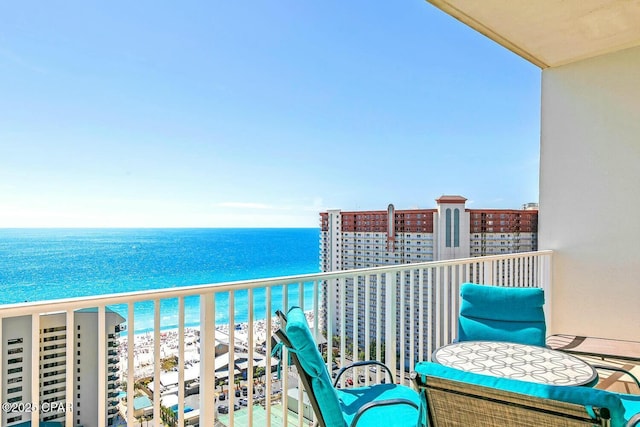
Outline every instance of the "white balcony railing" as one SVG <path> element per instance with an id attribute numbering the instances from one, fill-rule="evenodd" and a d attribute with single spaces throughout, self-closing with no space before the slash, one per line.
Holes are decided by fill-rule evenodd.
<path id="1" fill-rule="evenodd" d="M 177 334 L 178 411 L 176 426 L 188 425 L 184 413 L 187 385 L 185 361 L 185 327 L 195 315 L 199 322 L 199 405 L 200 425 L 213 426 L 215 419 L 227 425 L 311 425 L 304 417 L 302 391 L 298 389 L 297 410 L 288 410 L 288 390 L 296 386 L 296 373 L 283 367 L 282 380 L 276 386 L 269 371 L 271 349 L 270 332 L 275 326 L 273 316 L 277 309 L 284 310 L 294 305 L 302 306 L 313 319 L 313 329 L 319 342 L 325 334 L 334 351 L 327 351 L 327 365 L 330 370 L 335 362 L 342 366 L 353 360 L 369 359 L 368 354 L 386 362 L 400 381 L 408 383 L 407 375 L 418 361 L 429 359 L 433 349 L 450 342 L 455 337 L 460 283 L 471 282 L 514 287 L 550 287 L 551 250 L 526 253 L 411 264 L 246 281 L 0 306 L 0 341 L 4 344 L 2 323 L 15 316 L 30 316 L 32 331 L 39 331 L 41 315 L 54 312 L 65 312 L 66 331 L 73 331 L 78 309 L 97 309 L 98 325 L 97 371 L 92 374 L 84 370 L 81 375 L 96 375 L 90 379 L 98 384 L 95 421 L 82 421 L 86 427 L 106 426 L 113 415 L 114 379 L 109 361 L 113 356 L 113 347 L 108 347 L 107 312 L 112 309 L 127 315 L 127 331 L 119 333 L 129 344 L 122 355 L 119 375 L 130 391 L 140 374 L 135 365 L 137 349 L 135 332 L 141 304 L 152 305 L 152 327 L 145 332 L 152 344 L 152 362 L 149 374 L 154 385 L 153 414 L 161 414 L 160 382 L 163 356 L 160 345 L 166 318 L 173 319 Z M 240 353 L 250 354 L 239 369 L 252 373 L 260 364 L 267 370 L 264 383 L 264 398 L 259 406 L 253 387 L 247 389 L 248 406 L 235 411 L 233 405 L 228 405 L 229 414 L 219 415 L 214 404 L 220 379 L 220 366 L 216 367 L 216 339 L 220 340 L 216 318 L 223 318 L 228 325 L 228 353 L 229 360 L 235 360 Z M 32 333 L 29 358 L 31 378 L 27 379 L 30 394 L 22 397 L 24 402 L 40 402 L 42 387 L 38 373 L 40 369 L 40 334 Z M 233 326 L 240 321 L 250 324 L 263 319 L 266 330 L 264 348 L 259 348 L 258 335 L 250 326 L 241 340 Z M 3 386 L 2 402 L 6 402 L 7 366 L 7 351 L 0 352 L 0 382 Z M 76 402 L 75 375 L 67 375 L 64 384 L 66 402 Z M 133 398 L 120 406 L 128 425 L 141 424 L 134 417 Z M 44 413 L 34 406 L 34 411 L 24 417 L 37 427 Z M 76 372 L 75 357 L 66 357 L 66 372 Z M 64 419 L 65 427 L 75 426 L 74 412 L 67 412 Z M 74 339 L 66 339 L 66 355 L 75 355 Z M 254 351 L 267 354 L 263 362 L 254 360 Z M 229 391 L 235 382 L 225 373 Z M 153 425 L 161 426 L 160 416 L 155 416 Z M 371 381 L 367 373 L 363 381 Z M 274 393 L 276 387 L 285 392 Z"/>

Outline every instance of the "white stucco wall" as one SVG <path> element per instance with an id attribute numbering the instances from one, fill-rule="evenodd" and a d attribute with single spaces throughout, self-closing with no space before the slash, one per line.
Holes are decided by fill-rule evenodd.
<path id="1" fill-rule="evenodd" d="M 539 248 L 554 250 L 551 333 L 570 333 L 640 340 L 640 47 L 544 71 L 542 77 L 541 145 L 539 235 Z"/>

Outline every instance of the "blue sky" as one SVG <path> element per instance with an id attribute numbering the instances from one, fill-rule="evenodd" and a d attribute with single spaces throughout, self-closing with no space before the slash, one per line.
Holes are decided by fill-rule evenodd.
<path id="1" fill-rule="evenodd" d="M 434 199 L 445 193 L 464 195 L 469 208 L 515 208 L 538 199 L 540 70 L 423 1 L 295 1 L 83 2 L 0 2 L 0 227 L 316 227 L 319 212 L 333 207 L 345 210 L 385 209 L 390 202 L 399 209 L 436 207 Z"/>

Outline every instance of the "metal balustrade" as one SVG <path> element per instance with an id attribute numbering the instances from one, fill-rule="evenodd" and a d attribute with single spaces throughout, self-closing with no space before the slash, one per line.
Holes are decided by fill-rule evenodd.
<path id="1" fill-rule="evenodd" d="M 126 352 L 120 355 L 120 380 L 131 390 L 139 375 L 134 364 L 136 357 L 136 321 L 140 314 L 135 308 L 148 303 L 152 306 L 153 326 L 143 333 L 148 337 L 153 360 L 147 375 L 154 384 L 153 404 L 154 426 L 160 426 L 161 402 L 160 379 L 163 359 L 160 343 L 165 326 L 161 319 L 174 318 L 177 337 L 178 414 L 175 425 L 185 426 L 185 400 L 195 383 L 199 391 L 199 411 L 200 425 L 212 426 L 215 419 L 229 426 L 312 425 L 304 416 L 303 390 L 292 392 L 298 403 L 289 407 L 289 388 L 295 390 L 296 376 L 292 367 L 281 366 L 280 394 L 270 372 L 272 346 L 270 336 L 277 324 L 273 317 L 276 311 L 298 305 L 308 312 L 313 321 L 312 330 L 326 355 L 328 369 L 371 357 L 385 362 L 400 381 L 409 384 L 408 375 L 417 361 L 429 360 L 432 350 L 455 339 L 460 283 L 471 282 L 505 286 L 550 288 L 551 250 L 525 253 L 388 266 L 353 270 L 175 288 L 0 306 L 0 342 L 4 344 L 1 324 L 16 316 L 30 316 L 32 331 L 39 331 L 41 315 L 54 312 L 65 313 L 66 331 L 73 331 L 78 310 L 96 309 L 98 327 L 97 372 L 84 369 L 80 375 L 94 375 L 98 388 L 96 422 L 83 422 L 86 427 L 106 426 L 114 411 L 114 399 L 118 399 L 110 363 L 116 362 L 107 329 L 107 313 L 113 309 L 127 317 L 126 327 L 115 327 L 128 342 Z M 246 394 L 247 406 L 237 411 L 232 403 L 228 405 L 228 415 L 216 412 L 217 386 L 226 378 L 230 398 L 235 381 L 230 363 L 225 375 L 216 364 L 216 339 L 220 340 L 218 317 L 228 320 L 228 357 L 240 371 L 252 372 L 259 367 L 265 368 L 263 394 L 248 386 Z M 42 388 L 38 374 L 41 370 L 39 333 L 34 333 L 30 340 L 30 364 L 23 373 L 26 390 L 30 390 L 24 401 L 39 402 Z M 188 367 L 185 358 L 188 318 L 194 318 L 193 311 L 198 311 L 199 335 L 196 343 L 199 353 L 199 376 L 197 384 L 185 375 Z M 350 383 L 365 383 L 382 379 L 379 373 L 360 371 L 342 379 L 342 388 Z M 254 324 L 258 319 L 264 322 L 266 342 L 259 342 L 252 326 L 241 335 L 235 329 L 235 323 Z M 76 372 L 74 339 L 65 339 L 67 372 Z M 75 375 L 67 375 L 65 383 L 65 402 L 76 402 Z M 128 425 L 139 425 L 134 416 L 133 399 L 128 399 L 123 410 Z M 37 407 L 31 414 L 32 427 L 40 426 L 41 411 Z M 75 426 L 72 411 L 65 416 L 65 427 Z M 0 356 L 0 366 L 6 367 L 9 356 L 4 351 Z M 6 384 L 7 371 L 0 373 L 0 384 Z M 251 408 L 264 412 L 259 421 Z M 262 354 L 264 360 L 253 358 L 254 353 Z M 6 393 L 3 389 L 2 400 L 6 401 Z"/>

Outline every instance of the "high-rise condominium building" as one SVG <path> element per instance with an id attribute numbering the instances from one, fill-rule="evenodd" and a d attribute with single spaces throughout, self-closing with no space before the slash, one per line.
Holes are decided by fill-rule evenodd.
<path id="1" fill-rule="evenodd" d="M 106 367 L 98 367 L 98 310 L 80 310 L 75 312 L 74 331 L 67 331 L 65 312 L 40 315 L 38 330 L 32 330 L 32 316 L 21 316 L 2 319 L 2 388 L 1 397 L 4 409 L 1 416 L 1 425 L 8 427 L 28 424 L 31 419 L 30 406 L 35 403 L 40 406 L 40 422 L 61 422 L 63 426 L 65 417 L 72 416 L 74 425 L 85 426 L 97 426 L 98 369 L 106 369 L 107 381 L 107 425 L 112 425 L 117 412 L 119 371 L 117 349 L 120 326 L 126 319 L 111 310 L 106 311 L 105 333 L 107 350 Z M 39 372 L 32 372 L 32 336 L 36 332 L 39 336 Z M 32 402 L 32 379 L 34 375 L 39 377 L 40 402 Z M 67 376 L 73 376 L 73 402 L 66 402 Z M 73 357 L 73 372 L 67 372 L 67 357 Z M 73 339 L 73 353 L 67 353 L 67 342 Z"/>
<path id="2" fill-rule="evenodd" d="M 522 209 L 467 209 L 465 197 L 450 195 L 437 198 L 437 207 L 433 209 L 419 209 L 397 210 L 390 204 L 386 210 L 374 211 L 342 211 L 338 209 L 320 213 L 321 224 L 320 263 L 322 271 L 332 271 L 443 260 L 532 251 L 537 250 L 537 233 L 538 215 L 537 204 L 531 203 L 524 205 Z M 345 293 L 347 310 L 353 306 L 354 293 L 358 295 L 358 306 L 377 305 L 376 301 L 364 301 L 363 283 L 355 284 L 347 281 Z M 332 335 L 340 335 L 341 313 L 336 306 Z M 384 298 L 381 307 L 371 307 L 370 316 L 384 319 Z M 325 286 L 323 304 L 335 304 L 337 296 L 327 294 Z M 412 313 L 398 307 L 397 314 L 405 313 L 405 324 L 411 322 Z M 403 348 L 408 359 L 415 351 L 398 341 L 398 348 Z M 351 333 L 353 324 L 351 318 L 345 318 L 345 332 Z M 398 330 L 396 335 L 401 338 L 405 333 Z M 376 334 L 375 327 L 371 328 L 372 337 Z M 417 291 L 413 298 L 419 299 Z M 432 350 L 424 348 L 426 353 Z"/>

